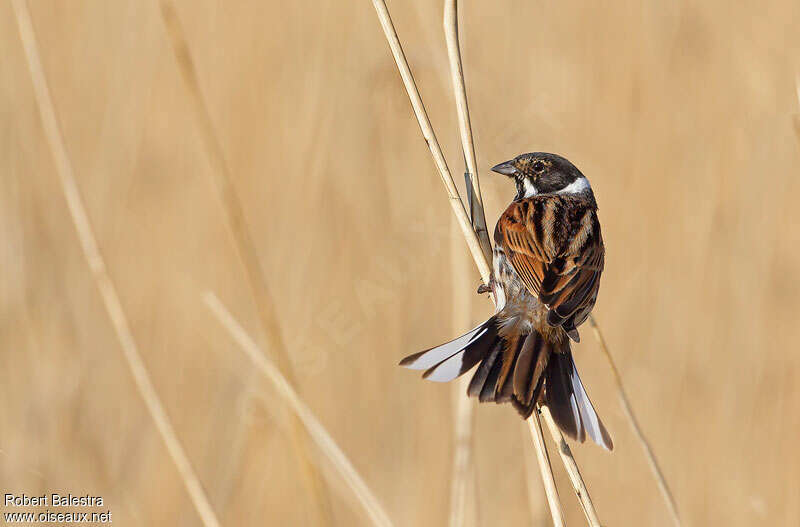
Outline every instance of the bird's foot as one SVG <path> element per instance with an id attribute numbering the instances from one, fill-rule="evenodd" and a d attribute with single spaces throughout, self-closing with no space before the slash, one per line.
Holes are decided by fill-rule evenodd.
<path id="1" fill-rule="evenodd" d="M 477 289 L 477 293 L 480 294 L 489 293 L 492 291 L 491 282 L 490 280 L 490 285 L 482 284 L 481 283 Z"/>

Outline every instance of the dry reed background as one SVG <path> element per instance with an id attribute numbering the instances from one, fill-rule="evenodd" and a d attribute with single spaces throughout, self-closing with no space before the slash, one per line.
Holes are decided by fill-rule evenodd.
<path id="1" fill-rule="evenodd" d="M 565 153 L 592 178 L 600 204 L 609 260 L 596 312 L 619 362 L 636 409 L 666 472 L 685 520 L 692 525 L 797 525 L 800 520 L 800 356 L 796 353 L 800 334 L 800 227 L 795 217 L 800 147 L 792 120 L 799 110 L 794 76 L 800 67 L 800 4 L 790 1 L 765 4 L 627 2 L 603 7 L 584 2 L 481 2 L 462 5 L 462 45 L 488 221 L 492 224 L 512 193 L 507 182 L 485 175 L 489 165 L 531 148 Z M 452 391 L 395 367 L 398 358 L 454 335 L 451 279 L 451 216 L 370 2 L 181 2 L 177 6 L 213 121 L 241 199 L 293 358 L 299 391 L 399 525 L 440 525 L 447 522 L 452 443 Z M 152 380 L 222 525 L 301 525 L 312 507 L 289 441 L 291 426 L 284 405 L 202 303 L 203 291 L 214 290 L 251 334 L 258 335 L 257 315 L 211 179 L 208 157 L 156 3 L 36 1 L 29 6 L 55 108 L 88 213 Z M 198 525 L 199 520 L 131 379 L 71 224 L 43 130 L 11 5 L 0 5 L 0 267 L 0 480 L 3 492 L 100 494 L 108 501 L 117 525 Z M 610 372 L 587 328 L 576 355 L 585 381 L 616 442 L 613 456 L 589 445 L 573 448 L 604 525 L 670 525 L 665 509 L 616 400 Z M 475 415 L 478 510 L 483 525 L 522 525 L 531 520 L 525 478 L 523 424 L 511 410 L 481 405 Z M 389 7 L 453 172 L 460 152 L 442 32 L 440 2 L 392 3 Z M 337 525 L 366 524 L 366 517 L 326 462 Z M 584 521 L 561 468 L 554 462 L 569 525 Z M 471 311 L 474 322 L 491 310 L 489 300 L 474 298 Z M 549 521 L 543 507 L 535 522 Z"/>

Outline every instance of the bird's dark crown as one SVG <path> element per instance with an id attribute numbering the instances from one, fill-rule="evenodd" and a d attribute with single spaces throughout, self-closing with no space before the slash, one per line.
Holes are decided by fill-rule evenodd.
<path id="1" fill-rule="evenodd" d="M 587 193 L 592 196 L 591 188 L 585 177 L 569 160 L 556 154 L 540 152 L 520 154 L 513 159 L 494 166 L 491 170 L 514 179 L 517 190 L 516 200 L 533 195 L 566 192 L 577 194 Z"/>

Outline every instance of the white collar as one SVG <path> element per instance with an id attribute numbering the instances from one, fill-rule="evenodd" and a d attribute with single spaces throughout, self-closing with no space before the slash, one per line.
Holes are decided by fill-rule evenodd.
<path id="1" fill-rule="evenodd" d="M 591 187 L 588 180 L 584 175 L 574 181 L 570 184 L 562 189 L 556 192 L 556 194 L 578 194 L 590 189 Z"/>

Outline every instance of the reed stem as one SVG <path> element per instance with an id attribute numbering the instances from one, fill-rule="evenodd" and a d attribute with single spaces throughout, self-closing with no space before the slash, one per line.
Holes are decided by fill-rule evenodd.
<path id="1" fill-rule="evenodd" d="M 45 135 L 53 156 L 56 169 L 71 219 L 75 227 L 82 251 L 120 344 L 126 364 L 133 378 L 135 386 L 147 409 L 163 441 L 204 527 L 219 527 L 220 523 L 192 466 L 153 384 L 134 338 L 118 294 L 101 253 L 75 179 L 73 168 L 58 121 L 41 60 L 28 6 L 25 0 L 13 0 L 12 4 L 26 58 Z"/>
<path id="2" fill-rule="evenodd" d="M 293 386 L 297 385 L 292 364 L 287 351 L 272 299 L 246 220 L 244 210 L 238 195 L 206 102 L 202 92 L 191 53 L 175 8 L 171 3 L 166 1 L 161 4 L 162 18 L 178 64 L 178 68 L 187 88 L 197 121 L 199 131 L 211 166 L 210 175 L 220 200 L 228 228 L 234 242 L 234 246 L 243 265 L 247 282 L 252 293 L 262 331 L 279 369 Z M 305 429 L 297 418 L 292 414 L 292 441 L 299 466 L 316 507 L 319 523 L 330 526 L 334 524 L 332 508 L 329 493 L 318 470 L 310 456 Z"/>
<path id="3" fill-rule="evenodd" d="M 546 446 L 544 442 L 540 421 L 536 411 L 527 420 L 527 422 L 537 455 L 542 481 L 547 499 L 554 527 L 564 527 L 564 522 L 563 513 Z"/>
<path id="4" fill-rule="evenodd" d="M 545 422 L 558 451 L 567 472 L 575 493 L 580 503 L 587 521 L 591 527 L 600 527 L 599 519 L 577 464 L 568 445 L 551 415 L 547 406 L 541 405 L 538 410 Z"/>
<path id="5" fill-rule="evenodd" d="M 491 273 L 488 256 L 484 253 L 477 235 L 467 214 L 437 140 L 398 37 L 384 0 L 372 0 L 386 38 L 391 50 L 419 125 L 444 185 L 453 211 L 470 250 L 472 256 L 485 284 L 489 283 Z M 553 481 L 550 463 L 541 464 L 541 460 L 548 459 L 544 442 L 534 442 L 542 473 L 549 473 L 549 479 Z M 563 525 L 563 521 L 559 519 L 555 507 L 551 507 L 554 525 Z"/>

